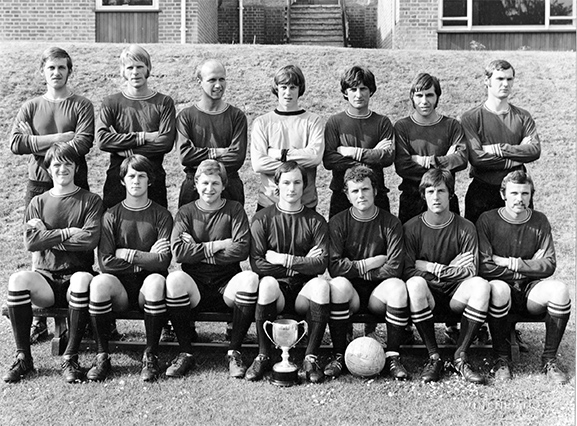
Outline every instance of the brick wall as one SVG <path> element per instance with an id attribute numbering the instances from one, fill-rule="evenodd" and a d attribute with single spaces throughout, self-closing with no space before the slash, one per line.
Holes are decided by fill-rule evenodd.
<path id="1" fill-rule="evenodd" d="M 393 49 L 393 41 L 394 27 L 395 11 L 393 2 L 386 0 L 379 0 L 377 7 L 377 19 L 376 42 L 377 47 L 388 49 Z"/>
<path id="2" fill-rule="evenodd" d="M 186 9 L 186 30 L 185 37 L 186 43 L 218 43 L 218 0 L 187 0 Z M 181 39 L 181 0 L 160 0 L 159 29 L 159 43 L 180 43 Z"/>
<path id="3" fill-rule="evenodd" d="M 158 39 L 160 43 L 180 43 L 181 37 L 180 25 L 181 17 L 180 0 L 160 0 L 159 27 L 159 35 Z"/>
<path id="4" fill-rule="evenodd" d="M 255 43 L 260 44 L 280 44 L 284 43 L 285 37 L 285 15 L 284 0 L 244 0 L 243 5 L 243 44 L 250 44 Z M 239 4 L 238 0 L 223 0 L 218 9 L 218 42 L 223 43 L 239 43 Z"/>
<path id="5" fill-rule="evenodd" d="M 34 0 L 1 0 L 0 5 L 0 40 L 4 41 L 15 40 L 39 40 L 44 41 L 71 40 L 85 42 L 95 42 L 95 21 L 94 10 L 95 4 L 94 0 L 54 0 L 41 2 Z"/>
<path id="6" fill-rule="evenodd" d="M 197 43 L 218 43 L 218 0 L 199 0 L 195 2 L 198 6 L 197 12 L 198 32 L 197 39 L 192 42 Z"/>
<path id="7" fill-rule="evenodd" d="M 400 19 L 395 28 L 394 43 L 394 48 L 403 49 L 415 49 L 424 50 L 428 49 L 437 50 L 438 1 L 439 0 L 401 0 L 400 5 Z"/>

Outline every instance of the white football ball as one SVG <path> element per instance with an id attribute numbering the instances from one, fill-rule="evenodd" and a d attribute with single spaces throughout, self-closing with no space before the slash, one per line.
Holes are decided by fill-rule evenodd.
<path id="1" fill-rule="evenodd" d="M 360 337 L 353 340 L 348 346 L 345 352 L 345 363 L 348 369 L 353 375 L 363 377 L 371 377 L 380 373 L 384 367 L 386 359 L 384 350 L 380 343 L 374 339 L 369 337 Z"/>

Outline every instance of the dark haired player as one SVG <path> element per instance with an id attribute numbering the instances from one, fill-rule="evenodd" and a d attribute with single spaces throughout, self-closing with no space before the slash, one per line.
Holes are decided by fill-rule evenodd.
<path id="1" fill-rule="evenodd" d="M 439 80 L 435 77 L 425 73 L 420 73 L 413 82 L 410 91 L 410 98 L 413 108 L 412 113 L 407 117 L 401 119 L 395 123 L 396 141 L 395 171 L 403 179 L 399 188 L 401 192 L 399 200 L 399 218 L 403 224 L 413 217 L 425 211 L 427 206 L 419 191 L 419 184 L 426 171 L 432 168 L 441 168 L 450 170 L 454 177 L 456 172 L 466 168 L 468 154 L 463 129 L 457 120 L 438 113 L 436 109 L 442 92 Z M 450 210 L 459 215 L 459 203 L 457 197 L 453 196 L 450 200 Z"/>
<path id="2" fill-rule="evenodd" d="M 94 249 L 98 243 L 101 229 L 102 201 L 98 196 L 76 186 L 74 182 L 75 173 L 82 160 L 74 146 L 66 143 L 55 143 L 45 153 L 43 167 L 47 170 L 54 187 L 46 192 L 33 198 L 27 208 L 25 215 L 25 243 L 27 250 L 38 253 L 33 258 L 32 271 L 18 271 L 9 278 L 7 304 L 16 345 L 16 361 L 3 377 L 5 382 L 16 382 L 34 370 L 29 333 L 32 320 L 32 304 L 39 307 L 69 307 L 69 342 L 64 354 L 62 372 L 68 383 L 82 380 L 83 373 L 78 364 L 77 346 L 82 336 L 86 323 L 86 316 L 80 313 L 88 304 L 88 290 L 94 258 Z"/>
<path id="3" fill-rule="evenodd" d="M 541 149 L 540 141 L 534 121 L 528 112 L 509 103 L 515 77 L 515 71 L 511 64 L 504 60 L 494 60 L 485 67 L 484 83 L 487 88 L 487 101 L 464 113 L 461 120 L 468 144 L 469 160 L 471 164 L 470 175 L 473 179 L 469 186 L 465 200 L 465 217 L 475 224 L 482 212 L 505 206 L 500 191 L 500 185 L 503 179 L 510 171 L 521 170 L 526 171 L 525 164 L 535 161 L 540 157 Z"/>
<path id="4" fill-rule="evenodd" d="M 317 355 L 328 319 L 330 306 L 329 285 L 326 279 L 320 276 L 325 272 L 328 261 L 328 227 L 323 217 L 313 210 L 303 205 L 304 190 L 307 186 L 307 175 L 305 169 L 294 161 L 287 161 L 278 168 L 274 176 L 274 181 L 278 189 L 279 202 L 256 212 L 251 225 L 251 250 L 250 261 L 252 270 L 257 273 L 260 279 L 255 317 L 257 335 L 259 344 L 259 353 L 246 373 L 246 379 L 252 381 L 260 380 L 271 367 L 271 344 L 262 327 L 265 321 L 274 321 L 278 313 L 284 312 L 293 313 L 307 317 L 309 339 L 302 366 L 298 374 L 301 379 L 316 383 L 322 381 L 324 377 L 323 372 L 318 363 Z"/>
<path id="5" fill-rule="evenodd" d="M 484 376 L 474 371 L 467 360 L 467 352 L 476 334 L 485 320 L 489 306 L 490 287 L 487 281 L 477 276 L 478 246 L 476 229 L 473 224 L 449 210 L 450 199 L 454 194 L 454 180 L 450 171 L 442 169 L 431 169 L 423 175 L 419 189 L 427 204 L 427 211 L 413 218 L 404 224 L 405 246 L 405 277 L 412 320 L 428 350 L 429 359 L 421 375 L 423 381 L 428 382 L 440 380 L 443 365 L 436 342 L 433 317 L 434 313 L 444 314 L 455 313 L 461 315 L 461 328 L 456 350 L 454 354 L 454 369 L 466 381 L 479 384 L 484 383 Z"/>
<path id="6" fill-rule="evenodd" d="M 240 353 L 242 342 L 254 318 L 258 287 L 258 277 L 252 271 L 241 271 L 240 262 L 248 258 L 250 239 L 248 219 L 242 205 L 237 201 L 221 198 L 227 184 L 227 172 L 224 165 L 215 160 L 208 159 L 201 162 L 196 170 L 194 184 L 199 196 L 198 200 L 183 205 L 177 213 L 171 240 L 172 248 L 176 261 L 181 263 L 182 270 L 171 272 L 167 278 L 167 308 L 178 340 L 180 352 L 166 371 L 167 377 L 183 377 L 193 366 L 192 333 L 193 307 L 202 311 L 227 312 L 232 309 L 233 317 L 231 339 L 227 356 L 229 363 L 229 373 L 231 377 L 244 378 L 246 369 Z"/>
<path id="7" fill-rule="evenodd" d="M 46 93 L 23 104 L 15 119 L 10 138 L 10 146 L 13 153 L 19 155 L 29 155 L 28 164 L 28 179 L 25 197 L 26 208 L 33 197 L 39 195 L 52 188 L 53 184 L 50 175 L 44 165 L 44 157 L 48 148 L 58 142 L 65 142 L 74 147 L 79 155 L 78 168 L 75 174 L 75 184 L 88 191 L 87 166 L 85 156 L 93 146 L 94 134 L 94 107 L 89 100 L 72 92 L 67 83 L 73 71 L 73 64 L 70 55 L 64 50 L 57 47 L 50 47 L 41 54 L 40 70 L 46 82 Z M 35 318 L 30 333 L 30 339 L 32 343 L 49 338 L 45 318 Z"/>
<path id="8" fill-rule="evenodd" d="M 489 321 L 496 360 L 491 372 L 498 379 L 511 379 L 511 372 L 509 362 L 510 345 L 507 318 L 509 307 L 515 312 L 532 315 L 546 314 L 545 321 L 546 326 L 545 345 L 541 360 L 543 371 L 549 380 L 555 383 L 562 384 L 567 382 L 567 376 L 558 365 L 556 355 L 571 313 L 571 302 L 567 284 L 551 278 L 556 268 L 556 259 L 550 225 L 545 215 L 529 208 L 534 191 L 533 180 L 524 171 L 514 171 L 506 175 L 501 184 L 501 194 L 506 206 L 483 213 L 477 222 L 480 256 L 480 275 L 489 280 L 492 294 L 489 312 Z"/>
<path id="9" fill-rule="evenodd" d="M 105 212 L 102 222 L 102 234 L 98 251 L 98 257 L 101 273 L 92 279 L 90 286 L 90 301 L 89 310 L 97 346 L 96 362 L 86 375 L 90 381 L 104 381 L 111 372 L 108 339 L 112 311 L 143 310 L 146 336 L 146 347 L 142 362 L 141 379 L 145 381 L 155 381 L 160 374 L 157 356 L 159 340 L 163 325 L 166 321 L 165 278 L 171 257 L 169 240 L 173 222 L 172 217 L 166 209 L 148 198 L 148 189 L 154 184 L 155 174 L 155 164 L 143 156 L 136 154 L 128 157 L 120 164 L 119 177 L 125 190 L 125 199 Z"/>
<path id="10" fill-rule="evenodd" d="M 362 164 L 371 168 L 376 175 L 377 181 L 375 202 L 376 206 L 386 211 L 390 211 L 390 206 L 387 194 L 389 190 L 385 186 L 383 168 L 391 165 L 395 157 L 394 130 L 391 121 L 386 117 L 370 110 L 370 99 L 377 90 L 374 74 L 368 69 L 358 66 L 353 66 L 345 71 L 341 78 L 340 84 L 343 96 L 348 103 L 347 107 L 344 111 L 329 118 L 325 128 L 325 151 L 323 157 L 323 163 L 325 168 L 332 171 L 333 176 L 330 186 L 332 193 L 329 212 L 329 218 L 350 207 L 350 203 L 345 192 L 343 178 L 345 171 L 353 166 Z"/>
<path id="11" fill-rule="evenodd" d="M 384 318 L 387 325 L 387 358 L 386 369 L 393 378 L 400 380 L 408 379 L 408 375 L 400 360 L 399 350 L 409 318 L 407 294 L 405 284 L 401 279 L 403 264 L 403 234 L 401 222 L 388 212 L 375 205 L 377 178 L 371 168 L 364 166 L 355 166 L 344 173 L 344 188 L 346 196 L 351 204 L 350 208 L 332 217 L 329 222 L 330 241 L 329 260 L 331 310 L 329 324 L 333 346 L 334 358 L 324 369 L 325 376 L 338 377 L 344 368 L 344 354 L 346 347 L 346 336 L 351 314 L 360 311 L 367 311 Z"/>
<path id="12" fill-rule="evenodd" d="M 316 185 L 317 166 L 321 163 L 324 147 L 323 125 L 319 116 L 304 110 L 299 106 L 299 100 L 305 91 L 305 78 L 300 68 L 294 65 L 289 65 L 278 69 L 273 79 L 272 92 L 278 99 L 278 104 L 275 110 L 256 118 L 253 124 L 251 146 L 251 159 L 253 170 L 260 175 L 261 182 L 257 203 L 257 210 L 278 203 L 277 187 L 274 181 L 275 172 L 284 162 L 292 160 L 305 168 L 308 182 L 303 194 L 302 203 L 309 208 L 315 208 L 318 200 Z"/>
<path id="13" fill-rule="evenodd" d="M 219 61 L 214 59 L 208 59 L 201 62 L 196 69 L 196 79 L 201 89 L 201 98 L 196 104 L 181 111 L 177 118 L 177 144 L 181 163 L 185 168 L 186 177 L 181 187 L 179 199 L 179 207 L 200 197 L 194 187 L 194 183 L 196 170 L 201 162 L 207 159 L 216 159 L 226 167 L 228 178 L 228 183 L 221 197 L 244 204 L 244 192 L 243 183 L 238 173 L 245 160 L 247 147 L 247 118 L 241 110 L 222 100 L 227 86 L 225 66 Z"/>
<path id="14" fill-rule="evenodd" d="M 104 206 L 109 209 L 125 199 L 125 188 L 121 185 L 120 166 L 124 159 L 133 154 L 141 154 L 153 163 L 156 176 L 149 189 L 148 197 L 162 207 L 167 207 L 166 174 L 162 165 L 165 154 L 172 150 L 176 133 L 175 126 L 175 112 L 174 101 L 168 96 L 151 89 L 148 84 L 152 66 L 149 53 L 142 47 L 134 44 L 124 48 L 120 56 L 120 73 L 126 84 L 122 91 L 107 97 L 103 100 L 100 112 L 100 121 L 97 128 L 97 140 L 99 148 L 103 151 L 110 153 L 110 164 L 103 190 Z"/>

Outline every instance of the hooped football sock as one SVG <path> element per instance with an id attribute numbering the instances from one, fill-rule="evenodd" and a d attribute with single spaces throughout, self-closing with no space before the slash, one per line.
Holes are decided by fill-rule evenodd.
<path id="1" fill-rule="evenodd" d="M 421 338 L 427 348 L 429 356 L 440 353 L 438 347 L 436 340 L 432 310 L 428 306 L 424 309 L 417 312 L 411 312 L 411 319 Z"/>
<path id="2" fill-rule="evenodd" d="M 15 291 L 9 290 L 8 292 L 7 305 L 16 345 L 17 352 L 21 352 L 28 356 L 31 356 L 30 339 L 30 330 L 32 323 L 32 307 L 30 295 L 30 291 L 28 290 Z"/>
<path id="3" fill-rule="evenodd" d="M 342 303 L 331 303 L 330 306 L 329 327 L 333 348 L 334 354 L 344 354 L 347 346 L 347 334 L 350 321 L 350 317 L 349 302 Z"/>
<path id="4" fill-rule="evenodd" d="M 110 325 L 112 318 L 112 303 L 110 299 L 102 302 L 96 302 L 90 301 L 89 306 L 89 310 L 93 332 L 97 347 L 97 353 L 109 353 L 109 345 Z"/>
<path id="5" fill-rule="evenodd" d="M 64 355 L 65 359 L 77 354 L 86 328 L 86 326 L 90 319 L 89 308 L 89 291 L 79 293 L 75 292 L 70 292 L 70 299 L 68 311 L 69 325 L 69 336 L 67 346 L 63 355 Z"/>
<path id="6" fill-rule="evenodd" d="M 385 317 L 387 330 L 387 351 L 391 351 L 398 352 L 405 337 L 405 329 L 408 324 L 410 314 L 408 307 L 393 307 L 387 304 Z"/>
<path id="7" fill-rule="evenodd" d="M 306 319 L 308 326 L 308 338 L 309 338 L 305 354 L 305 356 L 310 354 L 317 355 L 322 341 L 330 313 L 330 304 L 319 304 L 310 300 Z"/>
<path id="8" fill-rule="evenodd" d="M 192 345 L 192 338 L 193 334 L 191 326 L 191 322 L 194 318 L 191 307 L 190 300 L 188 294 L 173 298 L 169 297 L 166 298 L 166 303 L 170 320 L 179 343 L 180 352 L 191 354 L 193 352 Z"/>
<path id="9" fill-rule="evenodd" d="M 466 353 L 472 343 L 480 328 L 486 320 L 486 312 L 473 308 L 467 304 L 461 318 L 461 327 L 458 341 L 457 342 L 457 346 L 454 357 L 455 359 L 460 358 L 462 352 Z"/>
<path id="10" fill-rule="evenodd" d="M 165 300 L 153 301 L 145 300 L 144 305 L 144 319 L 146 338 L 146 347 L 145 352 L 156 354 L 158 353 L 159 343 L 163 328 L 167 321 L 167 309 Z"/>
<path id="11" fill-rule="evenodd" d="M 236 350 L 240 352 L 243 340 L 255 317 L 257 297 L 257 292 L 242 292 L 240 291 L 236 293 L 233 308 L 232 332 L 230 341 L 229 350 Z"/>
<path id="12" fill-rule="evenodd" d="M 510 333 L 510 326 L 508 323 L 507 316 L 509 309 L 509 305 L 507 304 L 499 306 L 490 305 L 487 320 L 492 339 L 493 351 L 497 357 L 504 358 L 509 358 L 510 348 L 510 343 L 508 340 Z"/>
<path id="13" fill-rule="evenodd" d="M 547 309 L 547 313 L 545 318 L 546 332 L 544 349 L 542 359 L 544 363 L 556 357 L 558 349 L 570 317 L 571 305 L 570 301 L 565 304 L 557 304 L 550 302 Z"/>
<path id="14" fill-rule="evenodd" d="M 276 301 L 265 305 L 257 303 L 255 311 L 255 319 L 256 329 L 259 346 L 259 353 L 270 357 L 272 343 L 265 333 L 263 328 L 266 321 L 274 321 L 277 315 L 276 306 Z"/>

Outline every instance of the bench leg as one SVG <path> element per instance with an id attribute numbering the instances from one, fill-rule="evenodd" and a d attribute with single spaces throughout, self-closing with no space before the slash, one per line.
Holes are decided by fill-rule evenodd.
<path id="1" fill-rule="evenodd" d="M 509 341 L 510 339 L 511 357 L 513 363 L 518 363 L 520 360 L 520 349 L 517 340 L 515 331 L 516 325 L 515 323 L 511 323 L 510 325 L 509 323 L 510 329 L 510 333 Z"/>
<path id="2" fill-rule="evenodd" d="M 54 336 L 51 343 L 51 350 L 53 356 L 58 356 L 63 354 L 66 348 L 68 339 L 67 334 L 67 322 L 66 318 L 56 317 L 54 318 L 55 326 Z"/>

